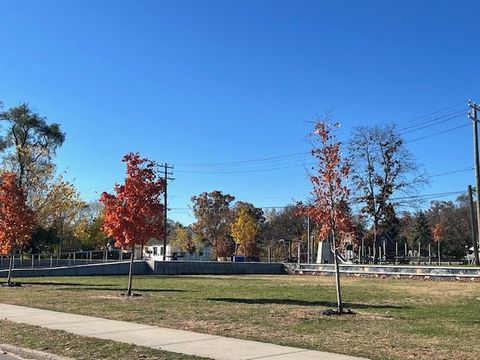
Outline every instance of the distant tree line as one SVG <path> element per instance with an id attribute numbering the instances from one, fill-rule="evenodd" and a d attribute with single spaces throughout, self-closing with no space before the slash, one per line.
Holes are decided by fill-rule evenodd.
<path id="1" fill-rule="evenodd" d="M 468 197 L 464 194 L 455 201 L 433 201 L 428 208 L 418 202 L 419 191 L 428 183 L 428 177 L 407 148 L 404 140 L 394 125 L 364 126 L 354 129 L 348 141 L 341 143 L 349 173 L 344 176 L 348 200 L 342 200 L 338 204 L 348 216 L 352 229 L 347 241 L 358 247 L 362 243 L 371 248 L 374 261 L 379 257 L 377 251 L 382 237 L 417 250 L 419 243 L 422 250 L 441 241 L 443 255 L 461 257 L 472 244 Z M 22 104 L 0 112 L 0 171 L 15 173 L 21 187 L 25 190 L 26 202 L 33 215 L 33 224 L 30 240 L 22 245 L 22 252 L 45 252 L 89 250 L 113 246 L 113 242 L 102 229 L 105 219 L 105 209 L 102 203 L 84 201 L 74 185 L 65 179 L 66 174 L 58 171 L 55 164 L 56 153 L 67 138 L 59 123 L 51 122 L 31 109 L 28 104 Z M 237 200 L 234 195 L 215 190 L 191 197 L 195 221 L 190 225 L 169 221 L 167 230 L 169 243 L 180 251 L 195 252 L 209 246 L 214 259 L 230 257 L 234 254 L 274 261 L 285 260 L 299 249 L 305 254 L 307 246 L 307 214 L 302 210 L 307 205 L 315 205 L 315 189 L 304 203 L 291 203 L 283 208 L 264 210 L 251 203 Z M 317 243 L 325 237 L 321 222 L 311 215 L 310 232 Z M 317 165 L 307 169 L 312 176 L 319 169 Z M 312 155 L 318 155 L 313 148 Z"/>

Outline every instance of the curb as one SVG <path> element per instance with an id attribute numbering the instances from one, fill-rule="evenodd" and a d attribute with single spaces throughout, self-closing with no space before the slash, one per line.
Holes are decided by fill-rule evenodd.
<path id="1" fill-rule="evenodd" d="M 28 359 L 39 360 L 75 360 L 72 358 L 64 357 L 40 351 L 28 349 L 16 346 L 5 344 L 0 344 L 0 351 L 4 351 L 8 353 Z"/>

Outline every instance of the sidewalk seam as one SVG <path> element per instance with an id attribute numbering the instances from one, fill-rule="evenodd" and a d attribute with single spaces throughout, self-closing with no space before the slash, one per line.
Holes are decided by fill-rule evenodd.
<path id="1" fill-rule="evenodd" d="M 285 353 L 270 355 L 258 357 L 249 358 L 248 360 L 268 359 L 275 357 L 277 357 L 290 354 L 294 354 L 311 351 L 307 349 L 301 349 L 301 350 L 285 352 Z"/>

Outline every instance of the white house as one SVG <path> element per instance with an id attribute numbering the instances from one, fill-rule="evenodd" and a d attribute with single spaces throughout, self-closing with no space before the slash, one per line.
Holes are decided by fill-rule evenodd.
<path id="1" fill-rule="evenodd" d="M 201 251 L 196 251 L 192 253 L 188 252 L 181 251 L 180 249 L 174 248 L 170 245 L 166 245 L 166 261 L 176 260 L 191 261 L 207 261 L 211 260 L 212 247 L 208 246 L 204 247 Z M 143 255 L 144 259 L 150 260 L 163 261 L 163 243 L 152 243 L 145 246 L 143 251 Z"/>
<path id="2" fill-rule="evenodd" d="M 157 243 L 153 244 L 151 244 L 144 247 L 143 251 L 143 255 L 144 259 L 161 261 L 163 260 L 164 250 L 163 244 Z M 167 245 L 166 248 L 166 260 L 168 261 L 173 260 L 172 251 L 171 245 Z"/>

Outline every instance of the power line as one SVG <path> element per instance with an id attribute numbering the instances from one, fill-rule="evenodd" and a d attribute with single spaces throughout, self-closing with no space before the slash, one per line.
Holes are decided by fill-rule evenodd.
<path id="1" fill-rule="evenodd" d="M 469 167 L 464 169 L 454 170 L 437 174 L 428 176 L 428 178 L 438 177 L 447 175 L 459 173 L 464 172 L 473 171 L 474 169 L 473 167 Z"/>
<path id="2" fill-rule="evenodd" d="M 409 143 L 422 140 L 435 136 L 450 132 L 458 129 L 463 128 L 470 125 L 469 123 L 461 125 L 449 129 L 438 132 L 424 136 L 408 140 L 405 141 L 405 143 Z"/>
<path id="3" fill-rule="evenodd" d="M 416 128 L 409 127 L 411 128 L 411 129 L 407 131 L 398 131 L 403 135 L 411 133 L 439 125 L 446 122 L 456 119 L 460 118 L 463 114 L 464 116 L 464 111 L 462 110 L 461 112 L 455 115 L 446 118 L 438 119 L 437 118 L 435 122 L 430 122 L 429 124 L 421 126 L 417 125 L 416 124 Z"/>
<path id="4" fill-rule="evenodd" d="M 299 152 L 255 159 L 220 162 L 198 163 L 174 163 L 178 167 L 222 167 L 255 165 L 259 166 L 268 163 L 283 163 L 291 161 L 296 161 L 305 156 L 310 154 L 310 150 L 306 152 Z M 460 116 L 465 111 L 465 107 L 461 109 L 455 110 L 429 119 L 413 125 L 400 127 L 398 131 L 412 129 L 404 133 L 404 134 L 416 131 L 448 121 Z M 427 117 L 441 113 L 454 108 L 458 108 L 459 105 L 465 103 L 462 101 L 450 106 L 446 107 L 436 111 L 425 114 L 400 124 L 408 124 Z M 417 127 L 427 124 L 431 124 L 427 126 Z M 180 171 L 187 173 L 187 170 Z M 450 131 L 454 129 L 450 129 L 445 131 Z M 416 141 L 417 139 L 411 140 Z"/>
<path id="5" fill-rule="evenodd" d="M 228 166 L 242 164 L 248 164 L 268 161 L 282 159 L 292 158 L 298 157 L 303 155 L 304 156 L 311 152 L 298 152 L 284 155 L 274 156 L 264 158 L 245 160 L 226 162 L 199 163 L 176 163 L 175 166 Z"/>
<path id="6" fill-rule="evenodd" d="M 309 163 L 305 164 L 301 164 L 280 167 L 261 169 L 244 170 L 220 171 L 205 171 L 199 170 L 201 171 L 191 170 L 177 170 L 175 171 L 181 173 L 204 174 L 230 174 L 249 173 L 264 172 L 281 170 L 286 169 L 302 167 L 315 165 L 317 163 Z"/>
<path id="7" fill-rule="evenodd" d="M 436 117 L 435 118 L 412 125 L 400 127 L 397 130 L 401 131 L 417 127 L 421 125 L 427 124 L 446 118 L 451 117 L 449 116 L 459 115 L 463 114 L 466 110 L 464 107 L 463 109 L 452 112 Z"/>
<path id="8" fill-rule="evenodd" d="M 427 194 L 419 195 L 407 196 L 403 197 L 391 198 L 390 200 L 394 201 L 399 200 L 421 199 L 424 199 L 432 197 L 442 197 L 454 195 L 457 195 L 465 193 L 465 191 L 459 191 L 454 191 L 439 193 Z"/>
<path id="9" fill-rule="evenodd" d="M 463 100 L 458 102 L 453 105 L 434 111 L 423 115 L 418 116 L 411 120 L 403 122 L 402 124 L 407 124 L 412 123 L 418 120 L 434 115 L 444 112 L 444 111 L 452 109 L 456 107 L 459 107 L 460 105 L 465 103 L 465 100 Z"/>

